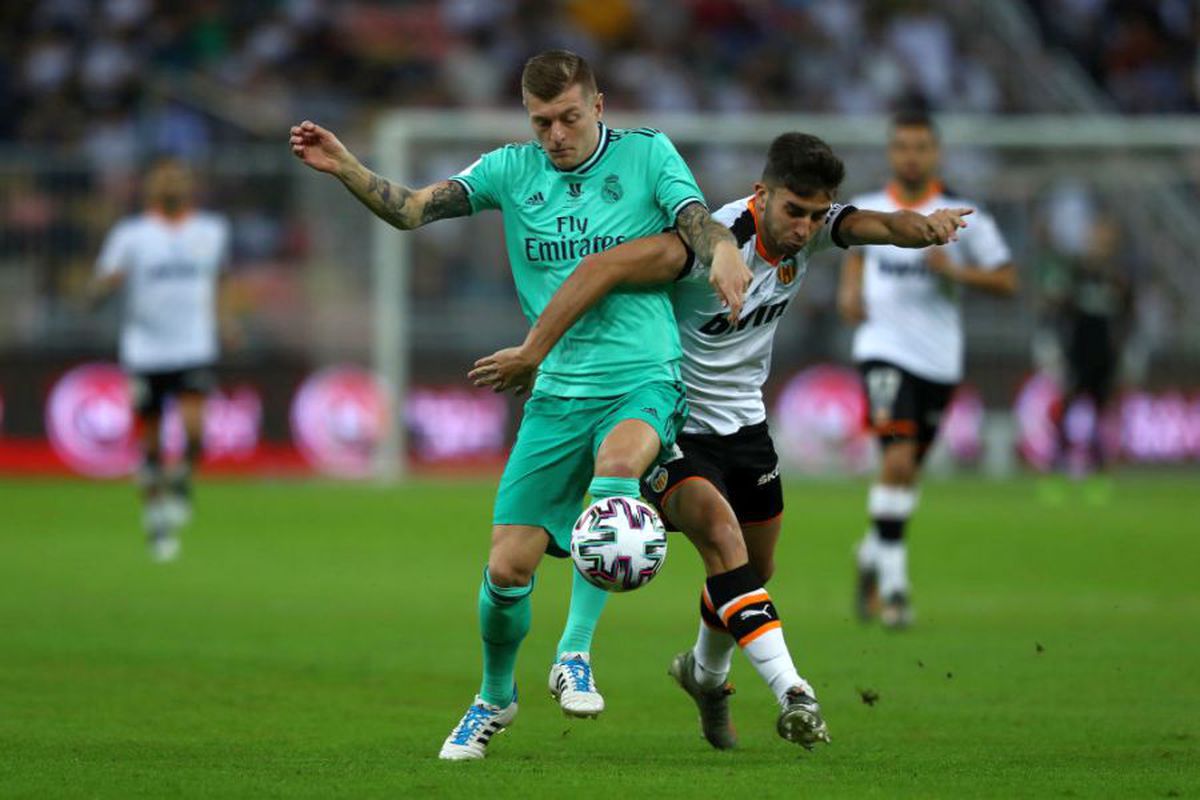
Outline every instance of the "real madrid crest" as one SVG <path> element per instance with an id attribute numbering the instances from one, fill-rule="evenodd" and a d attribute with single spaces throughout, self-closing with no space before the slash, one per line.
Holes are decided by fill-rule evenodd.
<path id="1" fill-rule="evenodd" d="M 623 195 L 623 189 L 616 174 L 610 174 L 605 179 L 602 188 L 602 196 L 604 200 L 610 203 L 614 203 L 621 199 Z"/>

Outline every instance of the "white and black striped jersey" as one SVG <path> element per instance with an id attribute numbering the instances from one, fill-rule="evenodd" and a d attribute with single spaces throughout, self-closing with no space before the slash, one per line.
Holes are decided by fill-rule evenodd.
<path id="1" fill-rule="evenodd" d="M 863 298 L 866 318 L 855 331 L 853 355 L 855 361 L 881 360 L 892 363 L 924 379 L 941 383 L 957 383 L 962 379 L 964 346 L 959 299 L 961 286 L 929 271 L 924 262 L 929 249 L 909 249 L 888 245 L 863 246 Z M 950 194 L 939 186 L 917 205 L 904 205 L 890 188 L 855 198 L 852 203 L 865 210 L 892 212 L 906 208 L 925 215 L 946 207 L 972 207 L 975 212 L 966 218 L 968 227 L 959 231 L 959 240 L 944 246 L 947 256 L 956 263 L 992 270 L 1010 261 L 1011 254 L 992 217 L 971 202 Z"/>
<path id="2" fill-rule="evenodd" d="M 223 217 L 210 213 L 194 212 L 174 221 L 152 212 L 129 217 L 116 225 L 105 239 L 96 267 L 99 275 L 124 274 L 125 309 L 120 339 L 120 363 L 134 372 L 160 372 L 210 365 L 218 359 L 216 292 L 218 275 L 226 263 L 230 240 L 229 224 Z"/>
<path id="3" fill-rule="evenodd" d="M 738 323 L 731 323 L 708 281 L 708 266 L 691 263 L 674 286 L 674 309 L 683 349 L 682 370 L 690 411 L 684 432 L 730 435 L 742 427 L 765 421 L 766 413 L 761 391 L 769 372 L 774 336 L 781 317 L 797 293 L 805 276 L 810 256 L 833 245 L 845 246 L 838 237 L 838 227 L 853 207 L 833 204 L 822 226 L 796 255 L 771 261 L 759 241 L 757 216 L 753 195 L 727 204 L 712 215 L 714 219 L 730 228 L 753 277 Z"/>

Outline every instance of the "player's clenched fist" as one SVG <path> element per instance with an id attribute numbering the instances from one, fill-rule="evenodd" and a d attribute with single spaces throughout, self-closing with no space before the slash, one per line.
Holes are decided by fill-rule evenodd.
<path id="1" fill-rule="evenodd" d="M 306 120 L 290 129 L 290 144 L 292 152 L 307 165 L 319 171 L 333 174 L 337 174 L 352 158 L 346 148 L 334 134 L 310 121 Z"/>

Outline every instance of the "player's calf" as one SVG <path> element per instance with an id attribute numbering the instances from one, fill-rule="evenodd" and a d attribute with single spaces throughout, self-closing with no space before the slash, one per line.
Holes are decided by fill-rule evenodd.
<path id="1" fill-rule="evenodd" d="M 716 617 L 741 649 L 784 707 L 790 703 L 790 697 L 798 689 L 810 697 L 816 696 L 811 687 L 797 672 L 783 636 L 782 625 L 772 599 L 749 564 L 729 572 L 710 577 L 706 583 L 706 592 Z"/>

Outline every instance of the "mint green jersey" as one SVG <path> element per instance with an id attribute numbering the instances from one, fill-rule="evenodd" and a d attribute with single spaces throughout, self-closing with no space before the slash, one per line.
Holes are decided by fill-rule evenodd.
<path id="1" fill-rule="evenodd" d="M 583 257 L 633 239 L 673 228 L 678 212 L 692 202 L 705 202 L 687 165 L 665 134 L 651 129 L 610 129 L 601 122 L 598 148 L 587 160 L 571 170 L 558 170 L 535 141 L 513 144 L 488 152 L 460 174 L 450 178 L 465 187 L 473 212 L 489 209 L 501 210 L 509 259 L 523 313 L 532 324 Z M 534 392 L 567 397 L 600 397 L 621 395 L 651 381 L 679 380 L 680 339 L 667 287 L 617 288 L 588 311 L 563 337 L 542 363 Z"/>

